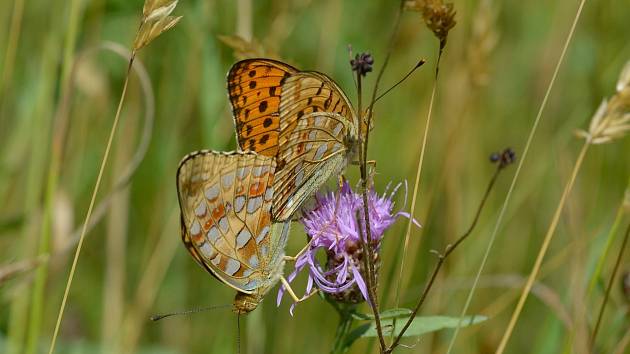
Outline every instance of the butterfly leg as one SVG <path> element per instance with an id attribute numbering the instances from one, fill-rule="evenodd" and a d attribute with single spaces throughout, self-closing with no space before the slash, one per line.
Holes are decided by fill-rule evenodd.
<path id="1" fill-rule="evenodd" d="M 301 298 L 298 297 L 293 290 L 288 282 L 284 277 L 285 276 L 280 276 L 280 280 L 285 288 L 287 292 L 296 303 L 302 302 L 316 294 L 319 291 L 315 289 L 310 293 L 306 295 Z"/>
<path id="2" fill-rule="evenodd" d="M 285 261 L 295 261 L 304 253 L 308 250 L 311 245 L 313 238 L 311 238 L 311 240 L 307 243 L 305 247 L 298 252 L 295 256 L 289 256 L 285 255 L 284 258 Z"/>

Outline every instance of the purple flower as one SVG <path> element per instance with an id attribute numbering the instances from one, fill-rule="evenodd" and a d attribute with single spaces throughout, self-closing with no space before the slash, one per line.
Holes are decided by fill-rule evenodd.
<path id="1" fill-rule="evenodd" d="M 306 294 L 310 293 L 314 285 L 337 301 L 356 303 L 368 300 L 367 287 L 362 274 L 364 274 L 363 251 L 360 237 L 366 237 L 362 194 L 354 193 L 346 181 L 338 193 L 330 192 L 323 195 L 317 195 L 315 205 L 312 210 L 305 212 L 301 220 L 310 241 L 310 247 L 296 259 L 294 272 L 287 277 L 290 283 L 302 269 L 308 268 L 308 278 Z M 390 194 L 384 193 L 381 197 L 372 189 L 368 194 L 368 208 L 371 234 L 373 261 L 376 270 L 379 262 L 378 253 L 383 235 L 386 229 L 390 227 L 399 216 L 411 217 L 407 212 L 393 212 L 394 203 L 392 198 L 402 184 L 398 184 Z M 320 249 L 326 252 L 327 261 L 324 267 L 317 261 L 316 256 Z M 285 288 L 281 285 L 276 304 L 280 304 Z M 361 228 L 357 223 L 357 215 L 361 223 Z M 290 309 L 293 314 L 294 304 Z"/>

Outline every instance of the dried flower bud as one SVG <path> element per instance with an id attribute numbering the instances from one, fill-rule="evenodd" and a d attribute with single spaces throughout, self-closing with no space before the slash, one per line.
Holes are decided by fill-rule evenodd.
<path id="1" fill-rule="evenodd" d="M 355 56 L 355 59 L 351 60 L 350 63 L 353 71 L 357 72 L 359 75 L 364 76 L 368 73 L 372 71 L 372 65 L 374 64 L 374 60 L 371 54 L 367 53 L 360 53 Z"/>
<path id="2" fill-rule="evenodd" d="M 445 45 L 448 33 L 456 24 L 454 7 L 452 3 L 445 3 L 441 0 L 410 0 L 404 2 L 404 8 L 407 10 L 420 12 L 426 25 L 440 41 L 441 48 Z"/>
<path id="3" fill-rule="evenodd" d="M 502 152 L 498 153 L 499 152 L 492 153 L 490 157 L 490 161 L 493 163 L 499 163 L 499 168 L 503 168 L 513 163 L 516 159 L 516 155 L 514 151 L 510 148 L 505 148 Z"/>

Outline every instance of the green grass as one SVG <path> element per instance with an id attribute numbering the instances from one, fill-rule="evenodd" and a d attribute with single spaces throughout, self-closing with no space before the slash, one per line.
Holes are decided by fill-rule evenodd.
<path id="1" fill-rule="evenodd" d="M 57 353 L 131 352 L 136 353 L 179 353 L 236 352 L 236 318 L 228 309 L 150 322 L 150 314 L 210 305 L 230 304 L 235 294 L 196 265 L 180 242 L 175 185 L 176 165 L 186 153 L 200 149 L 233 150 L 236 146 L 224 75 L 236 60 L 233 51 L 216 37 L 236 34 L 239 12 L 235 1 L 181 0 L 174 14 L 184 16 L 179 24 L 142 50 L 138 58 L 146 67 L 155 93 L 155 120 L 150 145 L 127 190 L 114 198 L 112 210 L 87 234 L 62 322 Z M 8 352 L 13 341 L 25 346 L 30 334 L 32 353 L 47 352 L 72 259 L 73 234 L 85 216 L 124 80 L 126 61 L 106 50 L 86 55 L 77 70 L 68 109 L 69 123 L 52 194 L 47 194 L 52 157 L 53 125 L 63 97 L 63 76 L 68 75 L 67 61 L 110 40 L 130 48 L 142 10 L 142 1 L 107 0 L 78 3 L 78 12 L 72 12 L 68 1 L 23 1 L 21 26 L 11 26 L 16 0 L 0 3 L 0 80 L 0 117 L 0 268 L 35 256 L 45 235 L 49 234 L 52 257 L 43 276 L 28 270 L 0 283 L 0 352 Z M 451 32 L 444 53 L 416 208 L 423 229 L 412 228 L 403 277 L 400 306 L 412 307 L 436 261 L 431 249 L 441 250 L 467 228 L 494 167 L 487 161 L 490 153 L 511 145 L 519 158 L 575 13 L 576 1 L 456 1 L 457 24 Z M 460 330 L 454 353 L 485 353 L 495 351 L 537 254 L 582 143 L 572 132 L 585 128 L 602 99 L 612 95 L 619 72 L 630 56 L 627 23 L 630 11 L 625 0 L 588 1 L 550 97 L 468 313 L 489 316 L 484 323 Z M 537 280 L 548 291 L 530 293 L 507 347 L 508 353 L 579 351 L 584 332 L 590 335 L 629 215 L 620 208 L 630 175 L 630 138 L 590 148 L 565 207 Z M 392 2 L 336 1 L 264 1 L 253 1 L 252 33 L 265 49 L 298 67 L 328 73 L 356 100 L 346 46 L 374 53 L 377 69 L 384 58 L 396 8 Z M 376 189 L 381 191 L 389 181 L 414 180 L 431 91 L 437 44 L 417 13 L 405 13 L 382 88 L 392 85 L 422 57 L 429 62 L 375 106 L 375 127 L 370 138 L 369 158 L 377 161 Z M 287 300 L 277 309 L 273 290 L 261 307 L 241 322 L 242 353 L 328 353 L 333 343 L 338 318 L 333 308 L 316 297 L 299 306 L 294 317 L 289 316 Z M 421 314 L 459 316 L 491 235 L 515 168 L 502 174 L 474 232 L 447 261 Z M 140 141 L 146 107 L 138 77 L 133 73 L 97 204 L 107 197 Z M 612 352 L 628 329 L 628 301 L 616 285 L 612 292 L 598 338 L 600 352 Z M 388 231 L 383 246 L 381 277 L 397 277 L 406 224 L 402 219 Z M 444 331 L 422 337 L 413 352 L 445 353 L 453 331 Z M 305 244 L 302 228 L 295 224 L 286 253 L 294 254 Z M 380 288 L 383 309 L 395 307 L 395 288 Z M 351 353 L 377 352 L 377 343 L 359 339 Z M 50 200 L 50 228 L 43 230 L 47 196 Z M 563 310 L 575 326 L 569 331 L 560 319 Z M 346 175 L 355 184 L 358 168 L 350 166 Z M 43 285 L 43 301 L 38 301 L 35 284 Z M 364 83 L 370 89 L 377 75 L 369 75 Z M 629 271 L 627 251 L 620 271 Z M 299 278 L 295 288 L 302 290 L 306 279 Z M 605 248 L 609 251 L 600 265 L 599 258 Z"/>

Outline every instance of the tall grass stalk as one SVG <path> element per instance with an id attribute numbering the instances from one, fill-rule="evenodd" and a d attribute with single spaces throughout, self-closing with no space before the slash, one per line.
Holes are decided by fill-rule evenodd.
<path id="1" fill-rule="evenodd" d="M 571 191 L 586 154 L 590 145 L 590 141 L 586 141 L 583 145 L 573 168 L 570 178 L 566 184 L 562 195 L 544 239 L 531 272 L 523 289 L 516 307 L 511 317 L 508 325 L 504 333 L 495 354 L 500 354 L 504 352 L 512 332 L 535 280 L 537 276 L 547 251 L 556 229 L 566 202 L 567 198 Z"/>
<path id="2" fill-rule="evenodd" d="M 579 4 L 570 29 L 565 41 L 551 78 L 529 134 L 515 173 L 507 193 L 485 251 L 480 265 L 477 271 L 473 285 L 470 290 L 460 315 L 459 323 L 455 330 L 448 347 L 447 354 L 451 353 L 456 339 L 473 297 L 479 280 L 491 252 L 506 211 L 509 204 L 521 170 L 528 155 L 529 150 L 539 124 L 542 119 L 542 114 L 547 105 L 548 99 L 553 88 L 561 66 L 572 39 L 586 1 L 587 0 L 581 0 Z"/>
<path id="3" fill-rule="evenodd" d="M 12 80 L 14 70 L 14 66 L 22 27 L 24 0 L 15 0 L 13 4 L 13 12 L 12 12 L 4 60 L 2 63 L 2 76 L 0 80 L 0 130 L 6 128 L 3 121 L 6 95 L 5 91 Z"/>
<path id="4" fill-rule="evenodd" d="M 39 204 L 42 197 L 44 181 L 42 177 L 45 173 L 47 162 L 47 150 L 40 148 L 48 144 L 51 119 L 47 113 L 53 110 L 52 101 L 57 74 L 54 70 L 59 52 L 56 42 L 58 34 L 52 31 L 44 42 L 44 47 L 41 57 L 41 64 L 39 70 L 39 81 L 34 99 L 34 109 L 28 113 L 32 126 L 37 127 L 27 139 L 31 138 L 30 145 L 30 151 L 24 206 L 23 210 L 26 221 L 23 226 L 22 232 L 22 248 L 20 252 L 23 258 L 27 259 L 36 256 L 38 245 L 37 235 L 40 225 L 40 209 Z M 21 293 L 12 300 L 9 329 L 9 343 L 14 346 L 9 352 L 23 353 L 26 337 L 28 333 L 28 324 L 29 310 L 32 314 L 33 309 L 28 306 L 32 291 L 31 284 L 22 284 L 23 288 Z"/>
<path id="5" fill-rule="evenodd" d="M 63 296 L 61 305 L 59 310 L 50 346 L 48 354 L 52 354 L 54 350 L 58 333 L 72 282 L 87 229 L 100 185 L 105 167 L 107 163 L 113 140 L 119 120 L 128 85 L 130 73 L 135 56 L 135 52 L 133 52 L 125 76 L 123 87 L 118 106 L 106 146 L 104 155 L 100 166 L 99 171 L 88 209 L 84 221 L 82 230 L 73 260 Z"/>
<path id="6" fill-rule="evenodd" d="M 53 133 L 51 146 L 50 161 L 46 183 L 46 189 L 44 197 L 44 209 L 38 247 L 38 256 L 42 256 L 50 253 L 51 226 L 56 192 L 60 173 L 69 118 L 70 103 L 69 101 L 74 63 L 74 53 L 78 29 L 79 15 L 79 0 L 74 0 L 70 2 L 69 18 L 70 18 L 64 42 L 64 58 L 61 79 L 61 99 L 57 106 L 53 124 Z M 25 353 L 32 354 L 37 352 L 41 331 L 42 318 L 44 311 L 45 286 L 48 272 L 48 264 L 44 263 L 37 268 L 32 297 L 28 334 Z"/>
<path id="7" fill-rule="evenodd" d="M 416 202 L 419 188 L 422 169 L 428 138 L 433 109 L 438 83 L 438 77 L 440 61 L 442 54 L 442 47 L 439 51 L 435 69 L 435 74 L 433 82 L 432 92 L 430 98 L 426 121 L 417 167 L 417 168 L 411 201 L 410 216 L 406 229 L 404 244 L 400 264 L 400 269 L 397 282 L 395 296 L 395 308 L 399 308 L 400 298 L 400 290 L 402 286 L 404 265 L 410 237 L 413 220 L 415 213 Z M 392 335 L 396 332 L 392 331 Z"/>
<path id="8" fill-rule="evenodd" d="M 609 299 L 611 290 L 617 275 L 623 256 L 625 250 L 630 236 L 630 223 L 626 229 L 626 230 L 615 264 L 606 289 L 604 298 L 601 305 L 598 315 L 596 323 L 591 336 L 591 352 L 595 353 L 595 347 L 597 335 L 602 321 L 605 310 L 606 305 Z"/>
<path id="9" fill-rule="evenodd" d="M 618 209 L 612 226 L 607 235 L 603 251 L 599 257 L 595 268 L 591 276 L 587 292 L 587 297 L 590 298 L 600 277 L 603 266 L 606 260 L 611 247 L 614 242 L 617 232 L 622 220 L 624 215 L 630 212 L 625 204 L 625 199 L 621 204 Z M 630 193 L 630 178 L 626 188 L 626 193 Z"/>
<path id="10" fill-rule="evenodd" d="M 157 37 L 177 24 L 182 16 L 174 17 L 170 15 L 177 5 L 177 0 L 146 0 L 144 4 L 141 22 L 135 37 L 125 76 L 123 87 L 114 119 L 98 174 L 77 246 L 59 311 L 49 350 L 49 354 L 53 353 L 63 314 L 81 250 L 100 185 L 105 167 L 107 163 L 113 140 L 116 132 L 127 90 L 131 71 L 135 57 L 138 51 L 153 41 Z"/>

